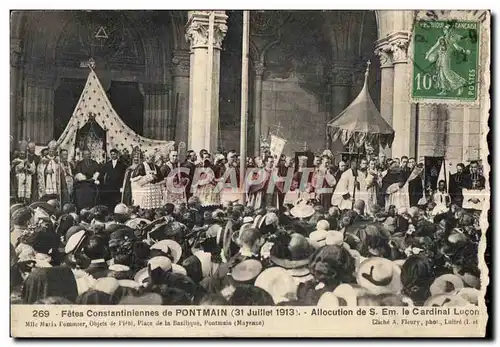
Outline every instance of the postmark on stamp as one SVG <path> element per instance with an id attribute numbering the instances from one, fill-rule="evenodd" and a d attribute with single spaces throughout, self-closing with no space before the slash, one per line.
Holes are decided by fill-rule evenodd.
<path id="1" fill-rule="evenodd" d="M 480 22 L 463 20 L 420 20 L 415 24 L 414 34 L 412 88 L 411 89 L 412 97 L 415 101 L 436 100 L 445 102 L 450 101 L 455 101 L 467 103 L 475 103 L 479 96 L 479 86 Z"/>

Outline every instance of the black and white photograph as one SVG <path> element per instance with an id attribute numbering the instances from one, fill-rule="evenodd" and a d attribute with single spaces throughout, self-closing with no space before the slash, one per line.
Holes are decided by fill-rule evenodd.
<path id="1" fill-rule="evenodd" d="M 240 318 L 268 326 L 285 315 L 308 316 L 309 322 L 357 316 L 361 307 L 388 307 L 390 315 L 366 316 L 368 328 L 403 329 L 406 317 L 433 318 L 440 327 L 475 336 L 483 329 L 476 319 L 486 314 L 484 298 L 488 282 L 486 239 L 490 193 L 487 133 L 490 104 L 490 11 L 484 10 L 68 10 L 10 10 L 10 301 L 13 322 L 18 308 L 28 304 L 61 319 L 70 312 L 50 309 L 63 304 L 85 313 L 85 318 L 133 319 L 115 312 L 149 306 L 172 310 L 181 322 L 189 316 L 219 315 L 218 321 Z M 28 333 L 22 329 L 43 327 L 45 321 L 29 317 L 13 334 L 41 336 L 49 329 Z M 98 329 L 92 322 L 57 327 Z M 153 334 L 164 338 L 170 333 L 157 329 Z M 144 323 L 128 322 L 123 331 Z M 197 327 L 191 320 L 183 328 Z M 228 322 L 248 327 L 256 324 Z M 300 335 L 290 327 L 290 336 Z"/>

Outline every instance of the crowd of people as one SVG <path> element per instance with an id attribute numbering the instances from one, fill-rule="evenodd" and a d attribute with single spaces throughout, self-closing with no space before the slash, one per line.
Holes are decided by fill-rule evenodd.
<path id="1" fill-rule="evenodd" d="M 83 151 L 83 159 L 76 163 L 69 161 L 68 152 L 51 142 L 39 157 L 35 152 L 35 145 L 29 142 L 13 155 L 11 169 L 11 302 L 27 304 L 71 304 L 246 305 L 317 305 L 323 307 L 358 306 L 477 306 L 481 288 L 477 246 L 481 236 L 479 217 L 485 180 L 478 162 L 457 165 L 457 171 L 433 187 L 424 180 L 424 166 L 411 157 L 387 158 L 382 154 L 335 163 L 330 150 L 308 157 L 274 157 L 269 153 L 247 160 L 248 175 L 240 175 L 239 155 L 234 151 L 212 154 L 203 149 L 200 153 L 188 151 L 182 164 L 178 152 L 173 149 L 165 159 L 157 152 L 143 153 L 136 148 L 131 154 L 110 150 L 110 161 L 100 164 L 91 159 L 90 151 Z"/>

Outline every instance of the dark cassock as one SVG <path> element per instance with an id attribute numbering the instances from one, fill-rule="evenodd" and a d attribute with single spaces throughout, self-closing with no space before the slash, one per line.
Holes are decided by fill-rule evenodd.
<path id="1" fill-rule="evenodd" d="M 118 158 L 118 151 L 112 152 L 111 153 L 112 159 L 104 164 L 101 168 L 99 172 L 100 191 L 100 195 L 101 203 L 111 208 L 113 208 L 120 202 L 121 198 L 120 190 L 122 187 L 126 169 L 125 165 Z"/>
<path id="2" fill-rule="evenodd" d="M 409 193 L 410 207 L 417 206 L 419 201 L 424 195 L 424 191 L 423 182 L 422 180 L 423 170 L 415 177 L 413 175 L 409 177 L 408 178 L 408 189 Z"/>
<path id="3" fill-rule="evenodd" d="M 139 164 L 139 159 L 134 159 L 132 164 L 125 170 L 124 177 L 122 184 L 121 195 L 121 202 L 127 205 L 128 206 L 133 206 L 132 191 L 131 182 L 130 180 L 133 173 Z"/>
<path id="4" fill-rule="evenodd" d="M 450 174 L 449 179 L 449 194 L 451 199 L 451 203 L 456 205 L 462 207 L 464 197 L 462 192 L 466 185 L 466 175 L 462 172 L 458 172 L 454 174 Z"/>
<path id="5" fill-rule="evenodd" d="M 87 179 L 88 179 L 92 178 L 97 179 L 98 175 L 95 175 L 99 173 L 99 164 L 94 160 L 90 158 L 89 158 L 81 160 L 77 163 L 75 169 L 76 173 L 81 173 L 85 175 Z"/>
<path id="6" fill-rule="evenodd" d="M 287 187 L 285 180 L 288 172 L 289 166 L 288 166 L 282 161 L 280 161 L 277 166 L 277 174 L 280 181 L 276 183 L 276 191 L 278 202 L 278 206 L 279 208 L 283 207 L 286 194 L 286 189 L 291 187 Z"/>
<path id="7" fill-rule="evenodd" d="M 98 189 L 93 179 L 88 179 L 81 173 L 75 174 L 75 179 L 73 193 L 74 203 L 78 210 L 80 210 L 83 208 L 90 208 L 94 207 L 97 203 Z"/>
<path id="8" fill-rule="evenodd" d="M 188 180 L 189 178 L 189 182 L 186 186 L 186 196 L 187 200 L 193 195 L 191 191 L 191 187 L 196 169 L 198 167 L 195 163 L 188 160 L 181 166 L 188 169 L 189 169 L 189 173 L 187 175 Z"/>
<path id="9" fill-rule="evenodd" d="M 33 143 L 33 150 L 32 148 L 30 153 L 30 144 L 28 144 L 28 146 L 27 159 L 29 163 L 34 163 L 36 168 L 37 168 L 40 162 L 41 157 L 37 155 L 33 152 L 35 147 Z M 31 184 L 32 193 L 31 195 L 32 201 L 36 201 L 38 199 L 37 176 L 38 175 L 33 175 L 32 178 L 32 186 Z"/>

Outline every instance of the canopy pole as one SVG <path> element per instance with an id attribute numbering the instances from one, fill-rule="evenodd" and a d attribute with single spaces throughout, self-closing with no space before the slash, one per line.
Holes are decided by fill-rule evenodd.
<path id="1" fill-rule="evenodd" d="M 215 129 L 216 134 L 211 134 L 211 125 L 213 121 L 212 103 L 212 99 L 213 95 L 212 90 L 214 85 L 213 81 L 213 77 L 214 47 L 213 48 L 214 40 L 214 35 L 215 15 L 214 11 L 210 11 L 209 16 L 208 46 L 207 53 L 208 54 L 207 61 L 207 73 L 206 77 L 207 79 L 205 92 L 206 92 L 205 108 L 206 116 L 208 119 L 205 124 L 205 147 L 210 151 L 216 151 L 217 149 L 211 147 L 211 143 L 210 136 L 215 136 L 216 140 L 214 145 L 217 146 L 218 142 L 217 140 L 219 135 L 218 133 L 218 129 L 219 128 Z"/>
<path id="2" fill-rule="evenodd" d="M 356 186 L 358 182 L 358 167 L 359 151 L 359 147 L 357 147 L 356 165 L 356 175 L 354 175 L 354 186 L 353 191 L 352 204 L 351 209 L 354 209 L 355 200 Z M 352 171 L 352 166 L 351 169 Z"/>
<path id="3" fill-rule="evenodd" d="M 245 187 L 245 172 L 247 153 L 247 129 L 248 107 L 248 74 L 249 52 L 249 11 L 243 11 L 243 26 L 242 49 L 242 60 L 241 95 L 241 112 L 240 135 L 240 187 Z M 245 189 L 241 189 L 241 201 L 243 205 L 245 203 L 246 195 Z"/>

